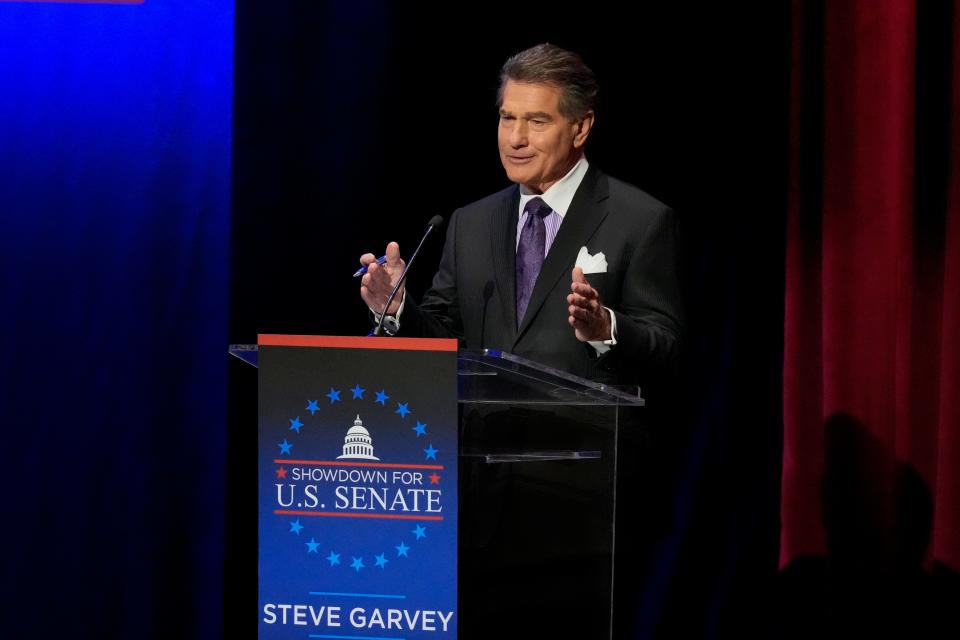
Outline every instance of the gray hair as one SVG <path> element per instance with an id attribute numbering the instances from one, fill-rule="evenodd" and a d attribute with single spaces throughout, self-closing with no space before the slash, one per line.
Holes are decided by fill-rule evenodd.
<path id="1" fill-rule="evenodd" d="M 598 85 L 593 72 L 583 61 L 579 55 L 548 43 L 543 43 L 515 54 L 506 61 L 501 70 L 497 101 L 498 107 L 502 105 L 504 87 L 508 80 L 521 83 L 550 85 L 561 89 L 559 111 L 565 117 L 571 120 L 579 120 L 595 107 L 598 90 Z"/>

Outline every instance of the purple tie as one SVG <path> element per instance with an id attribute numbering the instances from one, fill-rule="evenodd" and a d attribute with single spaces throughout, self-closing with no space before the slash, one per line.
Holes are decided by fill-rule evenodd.
<path id="1" fill-rule="evenodd" d="M 541 198 L 537 197 L 529 201 L 525 207 L 525 211 L 528 215 L 521 232 L 516 255 L 516 298 L 517 326 L 519 327 L 525 315 L 538 274 L 544 261 L 546 245 L 546 230 L 544 218 L 553 211 Z"/>

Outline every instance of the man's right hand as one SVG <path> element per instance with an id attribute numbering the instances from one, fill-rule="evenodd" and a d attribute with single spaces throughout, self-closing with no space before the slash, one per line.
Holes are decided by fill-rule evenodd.
<path id="1" fill-rule="evenodd" d="M 400 257 L 399 245 L 395 242 L 387 244 L 386 253 L 386 262 L 380 266 L 376 261 L 376 256 L 370 253 L 364 254 L 360 259 L 360 264 L 367 267 L 367 272 L 361 278 L 361 296 L 365 303 L 379 315 L 382 311 L 390 294 L 397 283 L 405 267 L 405 263 Z M 404 286 L 401 285 L 386 315 L 396 315 L 404 295 Z"/>

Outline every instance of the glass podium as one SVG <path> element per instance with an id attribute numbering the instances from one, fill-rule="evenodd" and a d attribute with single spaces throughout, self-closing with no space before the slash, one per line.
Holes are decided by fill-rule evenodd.
<path id="1" fill-rule="evenodd" d="M 619 467 L 633 464 L 637 447 L 643 447 L 643 400 L 637 387 L 615 387 L 580 378 L 501 351 L 461 351 L 458 355 L 458 385 L 460 454 L 458 629 L 459 638 L 614 638 L 615 594 L 618 583 L 636 578 L 618 574 L 617 547 L 630 541 L 617 541 Z M 254 366 L 258 364 L 257 345 L 231 345 L 229 353 Z"/>

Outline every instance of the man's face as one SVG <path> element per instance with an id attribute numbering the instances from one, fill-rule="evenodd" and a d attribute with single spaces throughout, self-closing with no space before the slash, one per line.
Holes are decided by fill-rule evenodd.
<path id="1" fill-rule="evenodd" d="M 541 193 L 567 174 L 581 153 L 593 121 L 592 111 L 582 120 L 572 122 L 559 113 L 559 102 L 562 90 L 551 85 L 523 83 L 508 80 L 504 88 L 498 130 L 498 144 L 501 161 L 510 180 L 524 185 L 534 192 Z"/>

